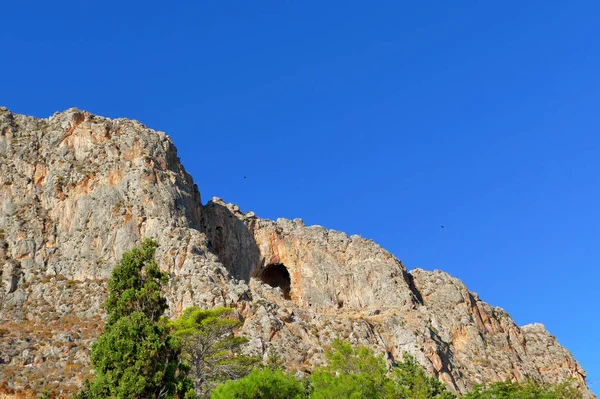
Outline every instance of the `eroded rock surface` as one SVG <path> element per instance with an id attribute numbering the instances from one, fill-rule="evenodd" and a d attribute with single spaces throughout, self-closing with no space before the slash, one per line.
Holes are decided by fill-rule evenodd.
<path id="1" fill-rule="evenodd" d="M 347 307 L 357 309 L 368 307 L 410 307 L 413 303 L 413 295 L 407 283 L 406 268 L 395 257 L 373 242 L 355 235 L 350 237 L 343 233 L 317 226 L 307 226 L 299 219 L 293 220 L 281 219 L 274 221 L 258 219 L 252 214 L 242 214 L 236 205 L 228 205 L 216 197 L 204 209 L 201 227 L 209 239 L 215 253 L 236 278 L 248 281 L 251 276 L 266 282 L 265 278 L 279 273 L 270 273 L 274 267 L 288 274 L 290 299 L 298 306 L 328 309 Z"/>
<path id="2" fill-rule="evenodd" d="M 215 198 L 202 207 L 198 189 L 177 158 L 176 149 L 168 136 L 126 119 L 111 120 L 73 109 L 40 119 L 14 114 L 0 107 L 0 367 L 0 379 L 17 388 L 62 390 L 64 395 L 78 388 L 89 369 L 89 346 L 103 326 L 102 303 L 106 295 L 106 279 L 123 252 L 138 244 L 143 236 L 159 241 L 157 256 L 160 267 L 171 275 L 168 290 L 171 316 L 179 314 L 186 306 L 232 306 L 244 323 L 239 332 L 250 339 L 248 350 L 264 356 L 274 346 L 288 361 L 289 368 L 307 371 L 323 363 L 323 348 L 337 336 L 381 351 L 391 364 L 407 350 L 454 391 L 464 392 L 474 383 L 510 379 L 556 382 L 573 377 L 589 397 L 594 396 L 585 388 L 585 373 L 573 357 L 540 325 L 516 326 L 508 314 L 479 300 L 460 281 L 444 273 L 416 270 L 409 273 L 401 262 L 374 242 L 317 226 L 305 226 L 300 219 L 269 221 L 241 211 L 238 207 Z"/>

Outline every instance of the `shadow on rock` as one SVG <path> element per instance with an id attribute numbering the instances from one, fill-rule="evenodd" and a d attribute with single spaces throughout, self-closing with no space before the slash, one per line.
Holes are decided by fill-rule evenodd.
<path id="1" fill-rule="evenodd" d="M 209 251 L 215 254 L 227 269 L 234 279 L 248 281 L 261 262 L 260 252 L 253 233 L 257 220 L 252 213 L 244 214 L 240 211 L 238 206 L 225 203 L 221 200 L 216 198 L 207 203 L 203 210 L 199 230 L 207 235 Z"/>

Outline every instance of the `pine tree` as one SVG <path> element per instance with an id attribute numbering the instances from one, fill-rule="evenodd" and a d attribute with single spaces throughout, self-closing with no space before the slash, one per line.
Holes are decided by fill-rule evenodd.
<path id="1" fill-rule="evenodd" d="M 181 343 L 182 353 L 191 366 L 191 373 L 196 383 L 196 392 L 199 397 L 207 397 L 217 384 L 227 380 L 234 380 L 246 376 L 261 359 L 244 355 L 241 352 L 242 347 L 248 340 L 243 337 L 238 337 L 233 334 L 233 329 L 240 326 L 241 322 L 230 317 L 232 309 L 222 307 L 210 310 L 202 309 L 194 306 L 186 309 L 180 318 L 173 323 L 175 334 Z"/>

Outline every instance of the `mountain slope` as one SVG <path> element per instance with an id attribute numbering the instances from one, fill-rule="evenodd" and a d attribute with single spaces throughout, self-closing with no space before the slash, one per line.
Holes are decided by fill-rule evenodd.
<path id="1" fill-rule="evenodd" d="M 401 262 L 372 241 L 315 226 L 305 226 L 301 220 L 263 220 L 217 198 L 202 206 L 197 187 L 178 160 L 174 144 L 166 135 L 126 119 L 111 120 L 73 109 L 42 119 L 14 114 L 0 107 L 0 266 L 2 286 L 0 293 L 0 379 L 15 388 L 75 390 L 89 369 L 89 346 L 103 325 L 102 303 L 106 294 L 106 280 L 122 253 L 138 243 L 143 236 L 156 239 L 160 245 L 157 256 L 160 267 L 171 275 L 167 294 L 173 316 L 189 305 L 234 307 L 244 324 L 240 331 L 250 339 L 249 351 L 264 355 L 272 345 L 287 359 L 289 368 L 307 371 L 323 362 L 323 349 L 336 336 L 377 349 L 392 363 L 404 350 L 412 353 L 430 371 L 456 392 L 464 392 L 474 383 L 509 379 L 556 382 L 573 377 L 589 397 L 593 396 L 585 387 L 585 374 L 571 354 L 540 325 L 518 327 L 506 312 L 479 301 L 460 281 L 440 271 L 407 270 Z"/>

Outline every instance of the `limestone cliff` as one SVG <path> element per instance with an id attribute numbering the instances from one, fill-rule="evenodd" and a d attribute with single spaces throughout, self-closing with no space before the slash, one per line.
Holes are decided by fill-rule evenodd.
<path id="1" fill-rule="evenodd" d="M 102 303 L 106 294 L 106 280 L 122 253 L 138 243 L 141 237 L 155 238 L 160 246 L 157 255 L 160 266 L 171 275 L 168 293 L 172 315 L 193 304 L 210 307 L 221 305 L 233 306 L 244 323 L 239 332 L 250 339 L 249 350 L 263 356 L 272 345 L 284 355 L 290 368 L 307 371 L 323 362 L 323 347 L 337 336 L 369 346 L 384 354 L 391 364 L 407 350 L 454 391 L 465 392 L 473 383 L 524 378 L 553 382 L 574 378 L 589 397 L 594 396 L 585 388 L 585 373 L 573 357 L 540 325 L 518 327 L 506 312 L 482 302 L 458 280 L 440 271 L 407 270 L 401 262 L 372 241 L 315 226 L 305 226 L 300 219 L 268 221 L 215 198 L 202 207 L 198 188 L 179 162 L 174 144 L 166 135 L 126 119 L 111 120 L 72 109 L 43 120 L 16 114 L 0 107 L 0 380 L 15 388 L 75 390 L 89 369 L 89 345 L 99 332 L 103 322 Z"/>

